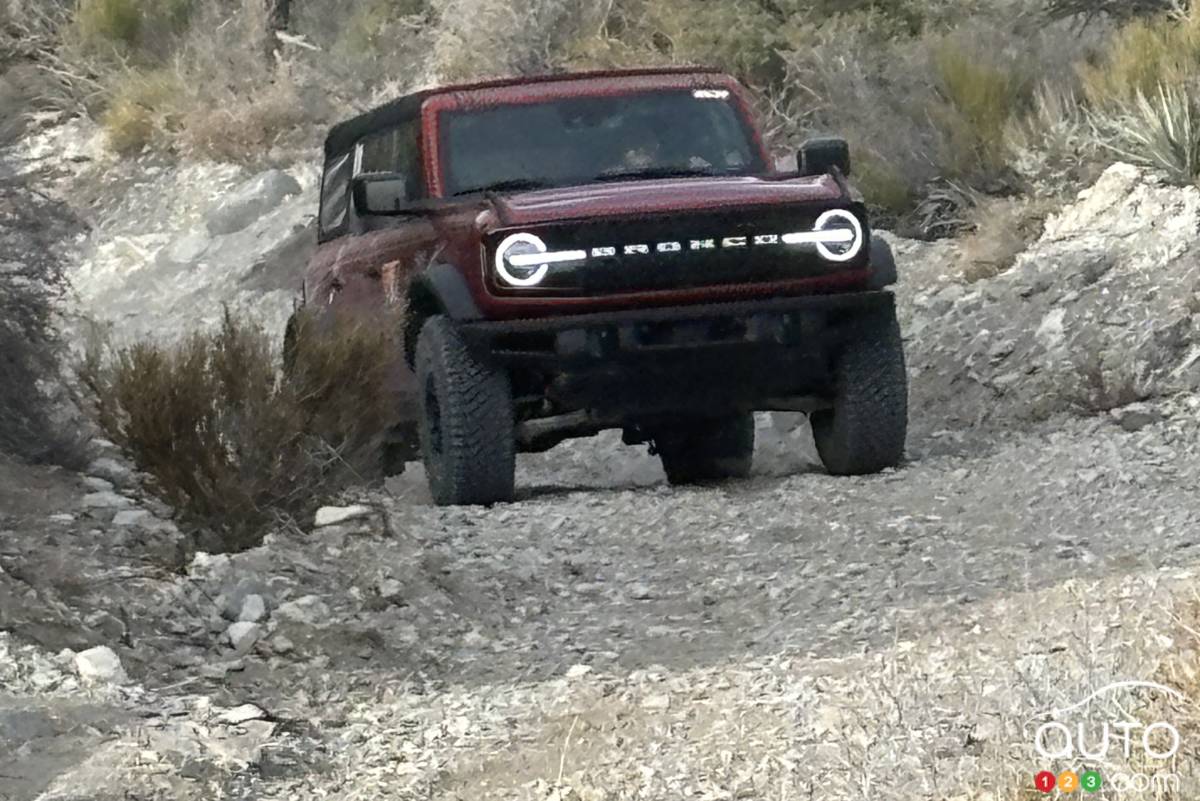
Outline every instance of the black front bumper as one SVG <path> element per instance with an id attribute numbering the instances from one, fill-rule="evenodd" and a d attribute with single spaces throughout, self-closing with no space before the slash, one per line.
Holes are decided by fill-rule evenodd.
<path id="1" fill-rule="evenodd" d="M 520 320 L 468 322 L 459 325 L 466 344 L 479 359 L 514 370 L 514 377 L 534 375 L 557 407 L 652 413 L 694 406 L 701 410 L 764 408 L 767 398 L 830 394 L 832 361 L 845 337 L 854 335 L 855 321 L 866 315 L 894 312 L 894 296 L 889 291 L 870 291 L 661 308 L 650 308 Z"/>

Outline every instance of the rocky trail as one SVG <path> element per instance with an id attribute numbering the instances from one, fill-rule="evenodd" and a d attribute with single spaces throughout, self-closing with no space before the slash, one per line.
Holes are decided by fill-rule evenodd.
<path id="1" fill-rule="evenodd" d="M 1200 557 L 1200 300 L 1200 190 L 1168 188 L 1139 170 L 1119 164 L 1056 218 L 1010 271 L 971 285 L 957 279 L 955 244 L 895 243 L 905 269 L 901 297 L 913 393 L 908 465 L 869 479 L 830 478 L 819 469 L 803 417 L 760 416 L 754 477 L 696 490 L 668 488 L 655 458 L 606 436 L 521 459 L 516 504 L 446 510 L 429 505 L 418 464 L 381 491 L 357 491 L 302 526 L 281 526 L 250 552 L 185 558 L 171 511 L 147 497 L 123 457 L 100 441 L 86 475 L 0 465 L 0 799 L 233 798 L 446 799 L 1015 798 L 1037 768 L 1026 725 L 1037 712 L 1116 678 L 1147 678 L 1197 647 L 1181 627 Z M 183 326 L 222 300 L 261 298 L 267 318 L 287 306 L 282 272 L 301 246 L 313 189 L 302 175 L 249 176 L 198 168 L 189 176 L 140 168 L 118 200 L 97 203 L 91 239 L 79 242 L 75 279 L 79 310 L 109 310 L 130 335 Z M 147 222 L 151 196 L 184 179 L 209 192 Z M 218 198 L 241 198 L 237 232 L 211 226 Z M 91 156 L 84 155 L 56 185 L 88 187 Z M 9 158 L 16 171 L 44 170 L 33 143 Z M 162 281 L 188 275 L 180 295 Z"/>

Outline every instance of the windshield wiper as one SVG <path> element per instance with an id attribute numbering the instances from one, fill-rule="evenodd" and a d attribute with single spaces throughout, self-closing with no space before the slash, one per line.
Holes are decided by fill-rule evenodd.
<path id="1" fill-rule="evenodd" d="M 679 177 L 709 177 L 723 174 L 723 172 L 711 167 L 699 168 L 676 166 L 662 166 L 657 167 L 631 168 L 604 172 L 594 178 L 595 181 L 616 181 L 630 179 L 649 179 Z"/>
<path id="2" fill-rule="evenodd" d="M 490 191 L 500 191 L 523 190 L 546 188 L 552 185 L 548 180 L 533 178 L 515 178 L 490 183 L 453 192 L 454 196 L 466 195 Z"/>

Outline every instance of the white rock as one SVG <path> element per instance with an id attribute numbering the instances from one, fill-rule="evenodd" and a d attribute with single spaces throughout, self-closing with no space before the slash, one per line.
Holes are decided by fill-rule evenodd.
<path id="1" fill-rule="evenodd" d="M 250 721 L 267 719 L 267 712 L 254 704 L 247 703 L 224 710 L 214 717 L 214 722 L 230 725 L 238 725 Z"/>
<path id="2" fill-rule="evenodd" d="M 112 492 L 114 489 L 114 485 L 106 479 L 96 476 L 84 476 L 83 481 L 84 485 L 94 492 L 98 493 L 107 492 Z"/>
<path id="3" fill-rule="evenodd" d="M 666 694 L 653 694 L 644 698 L 640 705 L 644 708 L 654 710 L 664 710 L 670 708 L 670 696 Z"/>
<path id="4" fill-rule="evenodd" d="M 314 526 L 318 528 L 340 524 L 349 521 L 368 517 L 374 513 L 373 508 L 363 505 L 355 505 L 346 507 L 322 507 L 315 513 Z"/>
<path id="5" fill-rule="evenodd" d="M 57 513 L 49 516 L 47 519 L 52 522 L 61 523 L 69 523 L 74 522 L 75 516 L 68 513 Z"/>
<path id="6" fill-rule="evenodd" d="M 593 668 L 589 665 L 581 664 L 574 664 L 566 672 L 566 678 L 579 678 L 591 672 Z"/>
<path id="7" fill-rule="evenodd" d="M 118 486 L 123 486 L 130 482 L 133 476 L 133 470 L 111 457 L 102 457 L 95 460 L 88 466 L 87 473 L 92 476 L 96 476 L 107 480 Z"/>
<path id="8" fill-rule="evenodd" d="M 232 647 L 240 654 L 248 653 L 261 636 L 261 628 L 255 623 L 247 621 L 239 621 L 230 625 L 226 632 L 226 638 Z"/>
<path id="9" fill-rule="evenodd" d="M 238 618 L 239 622 L 249 622 L 256 623 L 263 619 L 266 614 L 266 603 L 262 596 L 257 594 L 249 594 L 243 600 Z"/>
<path id="10" fill-rule="evenodd" d="M 148 519 L 152 517 L 148 511 L 143 509 L 132 509 L 119 512 L 113 519 L 113 525 L 119 527 L 127 527 L 139 525 L 145 522 L 149 522 Z"/>
<path id="11" fill-rule="evenodd" d="M 122 509 L 132 506 L 132 500 L 111 491 L 102 491 L 87 494 L 82 498 L 81 503 L 84 508 L 91 509 Z"/>
<path id="12" fill-rule="evenodd" d="M 308 595 L 280 605 L 274 612 L 275 620 L 313 625 L 321 625 L 328 621 L 330 614 L 329 608 L 321 598 L 315 595 Z"/>
<path id="13" fill-rule="evenodd" d="M 160 253 L 160 259 L 175 265 L 188 265 L 200 259 L 209 247 L 211 241 L 205 232 L 196 230 L 188 233 L 173 242 Z"/>
<path id="14" fill-rule="evenodd" d="M 228 235 L 244 229 L 264 215 L 278 207 L 286 197 L 299 193 L 303 190 L 295 178 L 280 170 L 269 170 L 252 178 L 228 194 L 206 217 L 205 221 L 208 232 L 213 236 Z"/>
<path id="15" fill-rule="evenodd" d="M 404 586 L 398 579 L 387 577 L 380 580 L 377 584 L 377 592 L 381 598 L 394 598 L 402 593 Z"/>
<path id="16" fill-rule="evenodd" d="M 117 684 L 127 682 L 127 677 L 118 656 L 108 646 L 97 646 L 74 655 L 74 666 L 81 679 L 88 683 L 96 684 L 101 683 L 112 683 Z"/>

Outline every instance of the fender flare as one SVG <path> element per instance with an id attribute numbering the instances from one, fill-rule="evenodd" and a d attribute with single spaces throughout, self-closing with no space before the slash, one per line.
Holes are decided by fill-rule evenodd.
<path id="1" fill-rule="evenodd" d="M 408 300 L 410 304 L 424 294 L 426 304 L 431 300 L 436 303 L 437 311 L 456 321 L 466 321 L 479 320 L 482 316 L 475 302 L 463 273 L 458 269 L 446 263 L 435 263 L 414 277 L 408 289 Z"/>
<path id="2" fill-rule="evenodd" d="M 873 290 L 881 289 L 896 284 L 898 280 L 897 266 L 893 252 L 888 242 L 878 236 L 871 236 L 869 259 L 871 274 L 868 287 Z"/>
<path id="3" fill-rule="evenodd" d="M 411 369 L 415 366 L 416 342 L 425 320 L 432 316 L 441 314 L 456 322 L 472 321 L 482 319 L 482 315 L 475 302 L 463 273 L 451 265 L 443 263 L 436 263 L 413 277 L 406 291 L 403 328 L 403 344 L 406 361 Z"/>

